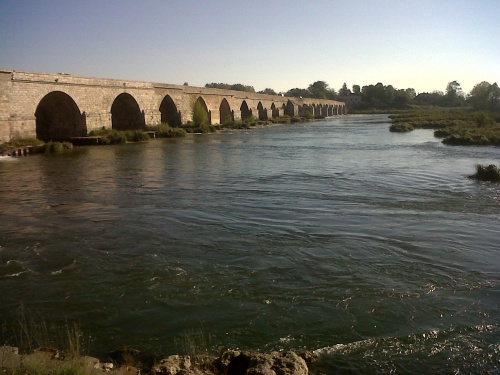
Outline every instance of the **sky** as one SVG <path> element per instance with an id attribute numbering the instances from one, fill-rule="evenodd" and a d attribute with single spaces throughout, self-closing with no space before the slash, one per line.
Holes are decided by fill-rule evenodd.
<path id="1" fill-rule="evenodd" d="M 315 81 L 324 81 L 337 92 L 345 81 L 349 88 L 356 84 L 362 86 L 380 82 L 398 89 L 414 88 L 418 92 L 445 91 L 447 83 L 457 80 L 466 94 L 479 82 L 500 83 L 500 0 L 264 0 L 78 0 L 0 0 L 0 69 L 9 69 L 144 81 L 202 86 L 210 82 L 251 85 L 258 91 L 268 87 L 278 92 L 296 88 L 306 88 Z"/>

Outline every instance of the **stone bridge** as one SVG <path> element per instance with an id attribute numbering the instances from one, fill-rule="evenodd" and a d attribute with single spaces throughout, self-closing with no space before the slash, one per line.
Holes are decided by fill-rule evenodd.
<path id="1" fill-rule="evenodd" d="M 22 137 L 37 137 L 45 141 L 84 136 L 90 131 L 104 127 L 120 130 L 139 129 L 146 125 L 156 125 L 164 122 L 177 127 L 193 119 L 193 106 L 198 102 L 207 113 L 210 124 L 214 125 L 233 120 L 243 120 L 252 115 L 262 120 L 286 115 L 293 116 L 330 116 L 346 114 L 346 108 L 343 102 L 321 99 L 288 97 L 226 90 L 146 82 L 73 76 L 66 74 L 54 74 L 7 70 L 0 70 L 0 143 Z"/>

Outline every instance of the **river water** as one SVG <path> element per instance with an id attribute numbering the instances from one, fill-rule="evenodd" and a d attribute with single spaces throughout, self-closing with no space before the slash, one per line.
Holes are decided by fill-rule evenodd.
<path id="1" fill-rule="evenodd" d="M 500 149 L 491 147 L 452 147 L 442 145 L 429 129 L 404 134 L 390 134 L 388 116 L 345 116 L 312 123 L 272 127 L 119 146 L 84 147 L 59 155 L 40 155 L 0 161 L 0 319 L 8 324 L 27 312 L 40 315 L 51 324 L 78 322 L 89 337 L 90 352 L 99 356 L 124 345 L 154 353 L 170 354 L 184 351 L 190 342 L 200 348 L 280 349 L 315 350 L 321 355 L 312 373 L 500 373 L 500 185 L 466 179 L 477 163 L 488 164 L 500 162 Z"/>

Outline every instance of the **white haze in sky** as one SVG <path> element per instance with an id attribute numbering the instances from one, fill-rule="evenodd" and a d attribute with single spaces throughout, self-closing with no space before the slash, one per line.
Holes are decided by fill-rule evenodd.
<path id="1" fill-rule="evenodd" d="M 337 91 L 345 81 L 348 86 L 382 83 L 400 89 L 413 88 L 418 92 L 444 91 L 448 82 L 457 80 L 467 94 L 480 81 L 500 82 L 500 1 L 496 0 L 392 0 L 380 1 L 342 0 L 306 1 L 286 0 L 248 1 L 232 0 L 106 0 L 71 1 L 67 0 L 0 0 L 0 68 L 136 80 L 203 86 L 209 82 L 238 83 L 254 86 L 257 91 L 269 87 L 278 92 L 297 87 L 306 88 L 315 81 L 324 80 Z"/>

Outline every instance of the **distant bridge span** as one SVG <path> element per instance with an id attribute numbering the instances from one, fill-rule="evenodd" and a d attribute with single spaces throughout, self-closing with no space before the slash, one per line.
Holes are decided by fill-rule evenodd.
<path id="1" fill-rule="evenodd" d="M 253 115 L 262 120 L 286 115 L 295 116 L 332 116 L 346 114 L 345 102 L 321 99 L 288 97 L 227 90 L 158 83 L 84 77 L 62 74 L 37 73 L 11 70 L 0 70 L 0 143 L 19 137 L 36 137 L 45 140 L 84 136 L 90 131 L 104 127 L 120 130 L 139 129 L 145 124 L 152 125 L 167 123 L 173 126 L 178 126 L 193 119 L 193 104 L 198 101 L 207 112 L 210 124 L 215 125 L 231 120 L 239 121 Z"/>

